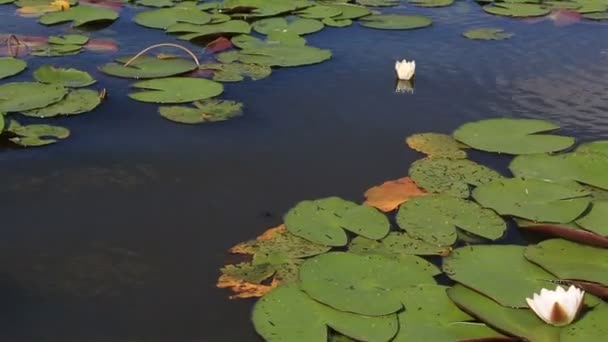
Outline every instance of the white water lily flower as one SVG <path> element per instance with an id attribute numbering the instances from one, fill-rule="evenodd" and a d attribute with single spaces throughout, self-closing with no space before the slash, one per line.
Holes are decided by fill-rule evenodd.
<path id="1" fill-rule="evenodd" d="M 396 61 L 395 64 L 395 69 L 400 80 L 409 80 L 414 76 L 416 65 L 414 60 L 410 61 L 412 62 L 407 62 L 404 58 L 402 61 Z"/>
<path id="2" fill-rule="evenodd" d="M 581 309 L 585 292 L 571 284 L 567 291 L 558 285 L 555 291 L 548 290 L 543 288 L 539 294 L 534 293 L 533 299 L 526 298 L 528 305 L 536 314 L 540 318 L 547 323 L 556 326 L 564 326 L 570 324 L 576 317 Z"/>

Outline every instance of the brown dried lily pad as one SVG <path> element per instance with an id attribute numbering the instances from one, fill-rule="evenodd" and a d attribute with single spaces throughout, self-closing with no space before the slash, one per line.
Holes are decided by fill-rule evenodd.
<path id="1" fill-rule="evenodd" d="M 374 207 L 384 212 L 389 212 L 394 210 L 397 208 L 403 203 L 414 197 L 427 195 L 427 193 L 414 184 L 410 177 L 405 177 L 398 179 L 384 182 L 383 184 L 371 188 L 365 192 L 366 201 L 362 204 Z"/>

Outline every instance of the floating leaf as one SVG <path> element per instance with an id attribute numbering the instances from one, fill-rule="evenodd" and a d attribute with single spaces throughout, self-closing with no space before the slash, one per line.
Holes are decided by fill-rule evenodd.
<path id="1" fill-rule="evenodd" d="M 435 284 L 434 276 L 438 272 L 433 265 L 416 256 L 402 256 L 399 261 L 376 255 L 360 255 L 349 253 L 331 252 L 314 257 L 305 261 L 300 270 L 300 288 L 314 299 L 339 310 L 372 316 L 379 316 L 394 313 L 402 308 L 402 295 L 411 285 L 428 284 Z"/>
<path id="2" fill-rule="evenodd" d="M 513 159 L 509 166 L 509 168 L 514 175 L 518 177 L 529 178 L 535 178 L 560 182 L 571 181 L 573 180 L 596 187 L 604 189 L 608 189 L 608 178 L 605 171 L 608 170 L 608 155 L 589 150 L 588 152 L 576 152 L 557 155 L 556 156 L 543 154 L 519 156 Z"/>
<path id="3" fill-rule="evenodd" d="M 222 269 L 222 274 L 219 278 L 216 287 L 224 289 L 230 289 L 234 294 L 230 297 L 231 299 L 240 298 L 244 298 L 261 297 L 279 285 L 278 280 L 273 279 L 270 284 L 254 283 L 244 280 L 245 277 L 250 278 L 252 277 L 252 273 L 256 273 L 262 271 L 267 271 L 257 278 L 264 280 L 273 275 L 275 271 L 268 267 L 260 266 L 255 266 L 248 263 L 244 264 L 236 265 L 228 265 Z M 247 273 L 247 277 L 243 275 Z"/>
<path id="4" fill-rule="evenodd" d="M 74 115 L 89 112 L 95 109 L 101 103 L 102 99 L 101 95 L 97 91 L 85 89 L 79 89 L 69 92 L 65 98 L 58 102 L 43 108 L 26 111 L 20 113 L 27 116 L 42 118 L 54 117 L 60 115 Z"/>
<path id="5" fill-rule="evenodd" d="M 180 23 L 185 23 L 199 25 L 208 24 L 212 18 L 208 13 L 193 8 L 194 4 L 193 2 L 184 2 L 178 6 L 171 8 L 165 8 L 141 12 L 134 16 L 133 20 L 138 24 L 145 27 L 160 29 L 166 29 L 173 25 Z"/>
<path id="6" fill-rule="evenodd" d="M 454 0 L 409 0 L 410 3 L 412 3 L 417 6 L 422 7 L 442 7 L 449 6 L 453 4 Z"/>
<path id="7" fill-rule="evenodd" d="M 256 32 L 267 35 L 273 32 L 278 32 L 291 33 L 297 35 L 303 35 L 317 32 L 323 29 L 324 25 L 320 21 L 313 19 L 300 18 L 289 22 L 283 18 L 270 18 L 257 21 L 251 26 Z"/>
<path id="8" fill-rule="evenodd" d="M 463 159 L 467 156 L 466 152 L 461 148 L 465 147 L 459 143 L 450 136 L 448 135 L 436 133 L 420 133 L 407 137 L 406 142 L 409 147 L 419 152 L 426 154 L 430 157 L 454 159 Z"/>
<path id="9" fill-rule="evenodd" d="M 400 30 L 424 28 L 431 25 L 433 21 L 429 18 L 421 15 L 419 15 L 385 14 L 387 15 L 375 15 L 367 16 L 361 19 L 362 20 L 361 25 L 368 28 L 392 30 Z"/>
<path id="10" fill-rule="evenodd" d="M 70 45 L 52 44 L 48 44 L 50 45 L 45 45 L 34 47 L 31 54 L 34 56 L 43 57 L 56 57 L 74 55 L 79 53 L 83 50 L 81 45 Z"/>
<path id="11" fill-rule="evenodd" d="M 463 247 L 453 250 L 449 256 L 444 258 L 443 265 L 443 270 L 451 279 L 487 296 L 504 306 L 523 308 L 527 307 L 525 299 L 541 289 L 548 286 L 555 278 L 543 269 L 527 260 L 524 256 L 525 247 L 512 245 L 476 245 Z"/>
<path id="12" fill-rule="evenodd" d="M 338 21 L 343 21 L 361 18 L 370 15 L 371 11 L 367 7 L 363 6 L 345 3 L 327 3 L 326 6 L 338 9 L 341 11 L 341 14 L 332 18 L 333 20 Z"/>
<path id="13" fill-rule="evenodd" d="M 231 20 L 229 21 L 215 24 L 199 25 L 180 23 L 172 25 L 167 28 L 167 33 L 187 33 L 178 37 L 179 39 L 186 40 L 191 40 L 207 36 L 224 35 L 249 34 L 251 30 L 250 24 L 244 21 L 238 20 Z"/>
<path id="14" fill-rule="evenodd" d="M 578 152 L 594 152 L 601 153 L 607 155 L 608 155 L 608 140 L 600 140 L 598 141 L 594 141 L 587 143 L 582 144 L 575 150 Z"/>
<path id="15" fill-rule="evenodd" d="M 66 10 L 44 14 L 39 20 L 40 23 L 46 25 L 52 25 L 67 22 L 72 22 L 72 26 L 76 27 L 102 21 L 113 21 L 119 18 L 119 14 L 109 9 L 97 7 L 79 5 L 81 6 L 72 7 Z"/>
<path id="16" fill-rule="evenodd" d="M 231 63 L 237 61 L 249 64 L 257 64 L 267 66 L 272 66 L 291 67 L 314 64 L 322 62 L 331 58 L 331 51 L 308 46 L 290 46 L 279 45 L 275 46 L 267 46 L 252 48 L 246 48 L 237 52 L 225 52 L 217 56 L 219 60 L 224 63 Z"/>
<path id="17" fill-rule="evenodd" d="M 224 64 L 220 63 L 208 63 L 202 64 L 198 67 L 202 70 L 214 70 L 213 79 L 214 81 L 223 82 L 236 82 L 243 81 L 247 77 L 253 80 L 259 80 L 270 76 L 272 70 L 270 67 L 253 64 L 235 63 Z"/>
<path id="18" fill-rule="evenodd" d="M 42 146 L 55 143 L 59 139 L 65 139 L 70 135 L 70 131 L 66 128 L 58 126 L 54 126 L 43 124 L 26 125 L 24 126 L 19 124 L 13 120 L 7 130 L 19 136 L 10 138 L 10 141 L 16 144 L 26 147 Z"/>
<path id="19" fill-rule="evenodd" d="M 17 74 L 21 72 L 26 69 L 27 65 L 25 61 L 11 57 L 0 57 L 0 79 L 6 78 Z"/>
<path id="20" fill-rule="evenodd" d="M 473 198 L 484 207 L 493 209 L 502 215 L 511 215 L 540 222 L 568 223 L 579 217 L 588 207 L 590 200 L 588 196 L 589 192 L 582 187 L 575 183 L 564 184 L 534 179 L 516 179 L 497 180 L 477 187 L 473 192 Z"/>
<path id="21" fill-rule="evenodd" d="M 171 0 L 137 0 L 134 2 L 138 5 L 150 7 L 162 8 L 165 7 L 171 7 L 175 6 L 175 3 Z"/>
<path id="22" fill-rule="evenodd" d="M 591 13 L 586 13 L 582 15 L 583 18 L 592 20 L 601 21 L 608 20 L 608 12 L 595 12 Z"/>
<path id="23" fill-rule="evenodd" d="M 89 41 L 89 37 L 83 35 L 75 34 L 67 34 L 69 35 L 55 36 L 51 36 L 47 39 L 49 44 L 68 45 L 83 45 L 88 43 Z"/>
<path id="24" fill-rule="evenodd" d="M 503 177 L 495 171 L 484 166 L 468 160 L 462 159 L 426 158 L 416 161 L 412 164 L 409 170 L 409 175 L 416 185 L 429 192 L 446 194 L 457 197 L 469 198 L 469 185 L 479 186 L 501 178 Z"/>
<path id="25" fill-rule="evenodd" d="M 63 85 L 65 87 L 85 87 L 94 84 L 96 81 L 86 72 L 74 69 L 56 68 L 48 65 L 44 65 L 37 69 L 33 74 L 34 77 L 37 81 L 42 83 Z"/>
<path id="26" fill-rule="evenodd" d="M 132 59 L 131 57 L 123 57 L 116 60 L 117 63 L 109 63 L 100 67 L 99 70 L 107 74 L 114 76 L 128 78 L 158 78 L 179 75 L 198 69 L 197 64 L 190 60 L 179 58 L 161 59 L 150 56 L 140 56 L 127 66 L 123 66 L 126 62 Z"/>
<path id="27" fill-rule="evenodd" d="M 547 121 L 528 119 L 510 119 L 502 118 L 500 119 L 487 119 L 465 124 L 458 128 L 454 133 L 454 137 L 459 141 L 473 148 L 490 152 L 506 153 L 515 155 L 554 152 L 563 150 L 568 148 L 574 144 L 574 138 L 544 134 L 536 134 L 558 129 L 559 127 Z"/>
<path id="28" fill-rule="evenodd" d="M 466 38 L 476 40 L 500 40 L 507 39 L 513 36 L 515 34 L 507 32 L 502 29 L 494 28 L 481 28 L 469 30 L 463 33 Z"/>
<path id="29" fill-rule="evenodd" d="M 563 328 L 561 334 L 559 341 L 562 342 L 599 341 L 603 340 L 608 334 L 608 328 L 605 324 L 608 320 L 608 304 L 603 303 L 597 306 L 578 321 L 573 324 Z"/>
<path id="30" fill-rule="evenodd" d="M 210 80 L 184 77 L 170 77 L 168 78 L 156 79 L 138 82 L 133 84 L 132 87 L 146 90 L 129 94 L 130 98 L 143 102 L 164 103 L 182 103 L 202 100 L 220 95 L 223 91 L 223 85 L 219 83 Z"/>
<path id="31" fill-rule="evenodd" d="M 561 239 L 553 239 L 543 241 L 536 245 L 531 245 L 526 248 L 525 255 L 527 259 L 537 264 L 557 277 L 563 279 L 579 280 L 608 285 L 608 249 L 588 246 Z"/>
<path id="32" fill-rule="evenodd" d="M 395 6 L 399 4 L 399 0 L 356 0 L 356 3 L 361 5 L 373 7 L 388 7 Z"/>
<path id="33" fill-rule="evenodd" d="M 457 239 L 456 227 L 468 232 L 491 240 L 495 240 L 501 237 L 506 229 L 506 225 L 502 218 L 491 210 L 482 208 L 476 203 L 446 195 L 430 195 L 428 196 L 414 198 L 400 206 L 396 219 L 399 226 L 411 236 L 435 245 L 445 246 L 453 244 Z"/>
<path id="34" fill-rule="evenodd" d="M 253 322 L 256 330 L 266 341 L 295 341 L 326 342 L 328 338 L 328 326 L 341 333 L 363 341 L 388 341 L 396 334 L 398 327 L 396 315 L 373 317 L 364 316 L 346 312 L 339 311 L 314 301 L 295 285 L 286 285 L 273 290 L 258 301 L 255 305 L 253 311 Z"/>
<path id="35" fill-rule="evenodd" d="M 336 28 L 346 27 L 352 25 L 352 20 L 350 19 L 342 19 L 340 20 L 332 18 L 324 18 L 322 21 L 324 25 L 332 27 L 338 27 Z"/>
<path id="36" fill-rule="evenodd" d="M 315 6 L 308 7 L 296 13 L 299 16 L 303 18 L 316 19 L 321 19 L 335 17 L 341 14 L 343 12 L 339 8 L 335 7 L 328 6 L 322 5 L 313 5 Z"/>
<path id="37" fill-rule="evenodd" d="M 608 201 L 604 200 L 605 201 L 593 201 L 591 210 L 584 216 L 575 222 L 577 224 L 587 230 L 597 234 L 604 237 L 608 237 Z"/>
<path id="38" fill-rule="evenodd" d="M 332 246 L 345 246 L 348 241 L 346 230 L 371 239 L 380 239 L 386 236 L 390 229 L 390 223 L 386 217 L 374 208 L 355 204 L 337 197 L 331 197 L 312 201 L 302 201 L 288 211 L 284 219 L 285 224 L 291 233 L 316 243 Z"/>
<path id="39" fill-rule="evenodd" d="M 437 285 L 418 285 L 408 289 L 402 297 L 405 310 L 398 314 L 400 329 L 393 342 L 419 341 L 448 342 L 461 341 L 481 341 L 485 338 L 503 337 L 501 335 L 484 324 L 469 322 L 473 318 L 460 310 L 448 297 L 446 291 L 448 287 Z"/>
<path id="40" fill-rule="evenodd" d="M 11 83 L 0 85 L 0 112 L 19 112 L 44 107 L 57 102 L 64 98 L 67 93 L 67 89 L 60 85 L 56 84 L 48 84 L 24 82 L 22 83 Z"/>
<path id="41" fill-rule="evenodd" d="M 395 209 L 403 203 L 414 197 L 428 194 L 415 185 L 409 177 L 405 177 L 395 180 L 385 182 L 381 185 L 373 187 L 368 190 L 364 194 L 366 198 L 364 205 L 368 205 L 376 208 L 384 212 L 389 212 Z"/>
<path id="42" fill-rule="evenodd" d="M 450 247 L 434 245 L 418 239 L 413 238 L 406 233 L 398 232 L 391 232 L 384 238 L 380 240 L 374 240 L 365 238 L 360 236 L 353 239 L 349 245 L 348 251 L 355 254 L 376 255 L 380 255 L 391 258 L 397 259 L 404 255 L 448 255 L 452 251 Z"/>
<path id="43" fill-rule="evenodd" d="M 213 122 L 224 121 L 234 117 L 242 115 L 242 110 L 243 104 L 239 102 L 220 100 L 207 100 L 204 102 L 194 102 L 195 108 L 182 106 L 160 107 L 159 111 L 161 116 L 169 120 L 180 123 L 189 124 L 194 124 L 206 122 Z"/>
<path id="44" fill-rule="evenodd" d="M 484 11 L 496 15 L 512 17 L 528 17 L 543 16 L 548 14 L 552 11 L 550 9 L 537 4 L 503 2 L 499 3 L 494 3 L 491 5 L 487 5 L 483 7 Z"/>

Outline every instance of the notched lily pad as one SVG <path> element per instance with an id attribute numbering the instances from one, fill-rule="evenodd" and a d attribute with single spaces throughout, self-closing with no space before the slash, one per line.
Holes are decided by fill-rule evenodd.
<path id="1" fill-rule="evenodd" d="M 399 205 L 415 197 L 428 194 L 416 186 L 409 177 L 405 177 L 396 180 L 384 182 L 383 185 L 375 186 L 366 191 L 364 195 L 367 200 L 362 204 L 374 207 L 384 212 L 389 212 L 396 209 Z"/>
<path id="2" fill-rule="evenodd" d="M 70 131 L 66 128 L 62 127 L 43 124 L 21 125 L 13 120 L 7 130 L 18 136 L 9 139 L 10 141 L 18 145 L 26 147 L 31 147 L 42 146 L 52 144 L 57 142 L 57 139 L 65 139 L 70 135 Z"/>
<path id="3" fill-rule="evenodd" d="M 75 69 L 56 68 L 52 66 L 46 65 L 37 69 L 33 74 L 34 77 L 37 81 L 42 83 L 63 85 L 65 87 L 71 87 L 75 88 L 88 86 L 96 83 L 89 73 Z"/>
<path id="4" fill-rule="evenodd" d="M 398 30 L 417 29 L 426 27 L 432 25 L 432 20 L 425 16 L 417 15 L 389 14 L 382 15 L 372 15 L 361 18 L 361 25 L 368 28 L 392 30 Z"/>
<path id="5" fill-rule="evenodd" d="M 109 63 L 100 67 L 99 70 L 109 75 L 118 77 L 144 79 L 174 76 L 190 72 L 197 69 L 197 64 L 193 61 L 181 58 L 176 58 L 162 59 L 151 56 L 141 56 L 132 62 L 127 66 L 123 65 L 133 58 L 131 56 L 118 58 L 115 63 Z"/>
<path id="6" fill-rule="evenodd" d="M 207 100 L 203 102 L 199 101 L 193 102 L 196 108 L 181 106 L 160 107 L 159 111 L 161 116 L 171 121 L 187 124 L 195 124 L 207 122 L 212 122 L 225 121 L 238 116 L 242 115 L 243 104 L 239 102 L 223 100 Z"/>
<path id="7" fill-rule="evenodd" d="M 198 67 L 202 70 L 214 70 L 213 79 L 214 81 L 223 82 L 236 82 L 243 81 L 247 77 L 253 80 L 259 80 L 270 76 L 272 70 L 270 67 L 253 64 L 235 63 L 223 64 L 225 63 L 208 63 L 202 64 Z"/>
<path id="8" fill-rule="evenodd" d="M 21 72 L 26 69 L 27 65 L 25 61 L 15 58 L 11 57 L 0 57 L 0 79 L 6 78 L 17 74 Z"/>
<path id="9" fill-rule="evenodd" d="M 31 82 L 25 82 L 21 83 L 9 83 L 0 85 L 0 112 L 18 112 L 45 107 L 51 104 L 58 102 L 64 98 L 68 91 L 62 85 L 54 84 L 46 84 Z"/>
<path id="10" fill-rule="evenodd" d="M 353 239 L 349 245 L 348 252 L 367 255 L 380 255 L 391 258 L 398 259 L 405 255 L 440 255 L 445 256 L 450 253 L 451 248 L 446 246 L 439 246 L 417 239 L 413 238 L 408 234 L 400 232 L 390 232 L 385 238 L 378 240 L 368 239 L 360 236 Z"/>
<path id="11" fill-rule="evenodd" d="M 406 142 L 408 146 L 414 150 L 425 154 L 432 158 L 463 159 L 467 157 L 466 151 L 462 149 L 467 147 L 459 143 L 452 137 L 448 135 L 437 133 L 420 133 L 407 137 Z"/>
<path id="12" fill-rule="evenodd" d="M 214 97 L 223 93 L 223 85 L 219 83 L 210 80 L 184 77 L 170 77 L 168 78 L 156 79 L 138 82 L 133 84 L 132 87 L 145 90 L 129 94 L 130 98 L 143 102 L 162 103 L 185 103 Z"/>
<path id="13" fill-rule="evenodd" d="M 69 9 L 57 12 L 45 13 L 39 20 L 40 23 L 46 25 L 52 25 L 67 22 L 71 22 L 74 27 L 81 26 L 97 22 L 108 21 L 113 21 L 119 18 L 118 13 L 106 8 L 80 5 L 75 7 L 70 7 Z"/>
<path id="14" fill-rule="evenodd" d="M 463 33 L 463 36 L 469 39 L 476 40 L 502 40 L 507 39 L 513 36 L 515 34 L 507 32 L 502 29 L 494 28 L 479 28 L 475 29 L 469 30 Z"/>

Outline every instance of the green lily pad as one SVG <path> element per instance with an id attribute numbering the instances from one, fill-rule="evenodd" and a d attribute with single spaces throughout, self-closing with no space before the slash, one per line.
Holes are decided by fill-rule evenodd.
<path id="1" fill-rule="evenodd" d="M 608 190 L 608 177 L 606 177 L 606 170 L 608 170 L 608 155 L 590 150 L 587 152 L 576 152 L 557 155 L 549 155 L 543 154 L 519 156 L 513 159 L 509 166 L 509 168 L 514 175 L 518 177 L 529 178 L 535 178 L 559 182 L 576 181 L 596 187 Z"/>
<path id="2" fill-rule="evenodd" d="M 300 270 L 300 288 L 314 299 L 339 310 L 372 316 L 378 316 L 390 314 L 400 310 L 403 306 L 402 301 L 403 293 L 413 285 L 428 284 L 435 284 L 434 276 L 438 272 L 433 265 L 416 256 L 401 257 L 399 261 L 376 255 L 360 255 L 349 253 L 331 252 L 314 257 L 305 261 Z"/>
<path id="3" fill-rule="evenodd" d="M 338 8 L 329 6 L 321 5 L 313 5 L 315 6 L 308 7 L 296 13 L 299 16 L 303 18 L 316 19 L 321 19 L 335 17 L 341 14 L 343 12 Z"/>
<path id="4" fill-rule="evenodd" d="M 311 6 L 311 2 L 304 0 L 229 0 L 225 0 L 222 5 L 223 10 L 230 9 L 234 16 L 236 16 L 240 9 L 243 13 L 242 16 L 245 17 L 255 18 L 275 16 L 285 13 L 305 8 Z M 255 9 L 252 12 L 251 9 Z"/>
<path id="5" fill-rule="evenodd" d="M 72 22 L 72 26 L 76 27 L 102 21 L 113 21 L 119 18 L 118 13 L 106 8 L 79 5 L 75 7 L 70 7 L 69 9 L 61 11 L 47 13 L 40 17 L 39 22 L 45 25 L 53 25 L 68 22 Z"/>
<path id="6" fill-rule="evenodd" d="M 587 190 L 575 183 L 564 184 L 534 179 L 519 179 L 515 178 L 498 180 L 477 187 L 473 192 L 473 198 L 484 207 L 493 209 L 502 215 L 511 215 L 539 222 L 567 223 L 577 219 L 587 208 L 590 202 Z"/>
<path id="7" fill-rule="evenodd" d="M 270 76 L 272 70 L 270 67 L 253 64 L 235 63 L 224 64 L 220 63 L 208 63 L 200 65 L 201 70 L 214 70 L 213 80 L 220 82 L 236 82 L 243 81 L 247 77 L 253 80 L 259 80 Z"/>
<path id="8" fill-rule="evenodd" d="M 178 6 L 170 8 L 165 8 L 141 12 L 134 16 L 133 20 L 138 24 L 145 27 L 160 29 L 166 29 L 173 25 L 180 23 L 185 23 L 197 25 L 201 25 L 209 23 L 212 20 L 211 15 L 195 8 L 193 2 L 184 2 Z"/>
<path id="9" fill-rule="evenodd" d="M 462 285 L 456 285 L 447 291 L 449 298 L 460 307 L 487 324 L 500 330 L 528 341 L 541 341 L 545 342 L 560 341 L 560 329 L 547 324 L 541 320 L 530 310 L 504 307 L 487 297 Z M 532 292 L 524 295 L 525 296 L 531 296 Z"/>
<path id="10" fill-rule="evenodd" d="M 0 57 L 0 79 L 6 78 L 17 74 L 21 72 L 27 68 L 27 64 L 25 61 L 11 57 Z"/>
<path id="11" fill-rule="evenodd" d="M 478 40 L 502 40 L 507 39 L 513 36 L 515 34 L 507 32 L 502 29 L 494 28 L 481 28 L 469 30 L 463 33 L 463 36 L 469 39 Z"/>
<path id="12" fill-rule="evenodd" d="M 123 65 L 132 58 L 130 57 L 123 57 L 116 60 L 117 63 L 109 63 L 100 67 L 99 70 L 107 74 L 118 77 L 143 79 L 152 78 L 158 78 L 179 75 L 196 70 L 198 67 L 196 63 L 190 60 L 179 58 L 161 59 L 149 56 L 140 56 L 127 67 Z"/>
<path id="13" fill-rule="evenodd" d="M 285 285 L 271 291 L 256 303 L 253 310 L 253 322 L 256 330 L 266 341 L 295 341 L 326 342 L 328 338 L 328 326 L 345 335 L 364 341 L 388 341 L 397 333 L 398 325 L 396 315 L 391 315 L 374 317 L 364 316 L 346 312 L 342 312 L 321 304 L 313 300 L 295 285 Z"/>
<path id="14" fill-rule="evenodd" d="M 388 14 L 384 15 L 373 15 L 367 16 L 361 19 L 361 25 L 368 28 L 392 30 L 402 30 L 423 28 L 432 25 L 432 20 L 426 16 L 418 15 Z"/>
<path id="15" fill-rule="evenodd" d="M 402 297 L 405 310 L 398 314 L 400 328 L 398 334 L 392 341 L 396 342 L 419 341 L 449 342 L 480 339 L 505 337 L 484 324 L 469 322 L 473 318 L 458 308 L 448 297 L 446 291 L 448 287 L 437 285 L 418 285 L 406 291 Z"/>
<path id="16" fill-rule="evenodd" d="M 584 216 L 575 222 L 576 224 L 587 230 L 602 236 L 608 237 L 608 200 L 598 200 L 592 202 L 592 207 L 590 211 Z"/>
<path id="17" fill-rule="evenodd" d="M 503 3 L 494 3 L 490 5 L 483 6 L 484 11 L 488 13 L 501 16 L 514 17 L 530 17 L 543 16 L 549 14 L 551 11 L 551 9 L 538 4 L 518 3 L 505 2 Z"/>
<path id="18" fill-rule="evenodd" d="M 20 112 L 24 115 L 32 117 L 43 118 L 54 117 L 60 115 L 75 115 L 92 111 L 101 104 L 101 96 L 97 91 L 85 89 L 79 89 L 69 92 L 65 98 L 58 102 L 43 108 Z"/>
<path id="19" fill-rule="evenodd" d="M 322 21 L 324 25 L 332 27 L 340 28 L 345 27 L 352 25 L 352 20 L 350 19 L 340 19 L 328 18 L 324 18 Z"/>
<path id="20" fill-rule="evenodd" d="M 605 323 L 608 321 L 608 304 L 604 303 L 596 306 L 593 310 L 587 312 L 583 318 L 573 324 L 562 329 L 559 341 L 562 342 L 602 341 L 608 334 L 608 328 Z"/>
<path id="21" fill-rule="evenodd" d="M 583 18 L 593 20 L 599 21 L 603 21 L 608 20 L 608 12 L 594 12 L 592 13 L 586 13 L 582 15 Z"/>
<path id="22" fill-rule="evenodd" d="M 415 197 L 401 205 L 396 216 L 397 224 L 414 238 L 420 239 L 434 245 L 445 246 L 451 245 L 457 241 L 456 227 L 478 236 L 492 240 L 502 237 L 506 229 L 506 222 L 492 210 L 482 208 L 473 202 L 447 195 L 428 195 Z"/>
<path id="23" fill-rule="evenodd" d="M 171 0 L 137 0 L 134 2 L 138 5 L 149 7 L 162 8 L 166 8 L 175 6 L 175 2 Z"/>
<path id="24" fill-rule="evenodd" d="M 64 98 L 68 91 L 63 86 L 56 84 L 48 84 L 24 82 L 22 83 L 11 83 L 0 85 L 0 112 L 8 113 L 9 112 L 18 112 L 45 107 L 54 103 L 58 102 Z"/>
<path id="25" fill-rule="evenodd" d="M 510 119 L 502 118 L 500 119 L 487 119 L 465 124 L 459 127 L 454 133 L 454 137 L 459 141 L 473 148 L 484 151 L 512 154 L 515 155 L 554 152 L 566 149 L 573 145 L 575 141 L 573 138 L 546 134 L 536 134 L 558 129 L 559 127 L 547 121 L 528 119 Z"/>
<path id="26" fill-rule="evenodd" d="M 238 51 L 233 51 L 221 53 L 217 56 L 218 60 L 224 63 L 231 63 L 237 61 L 248 64 L 256 64 L 266 66 L 287 67 L 291 67 L 314 64 L 320 63 L 331 58 L 331 51 L 308 46 L 286 46 L 281 44 L 274 46 L 265 46 L 253 48 L 248 48 Z"/>
<path id="27" fill-rule="evenodd" d="M 179 36 L 178 38 L 184 40 L 191 40 L 207 36 L 218 35 L 224 35 L 249 34 L 251 31 L 251 27 L 249 23 L 239 20 L 232 20 L 215 24 L 199 25 L 180 23 L 172 25 L 167 28 L 167 33 L 187 33 Z"/>
<path id="28" fill-rule="evenodd" d="M 399 0 L 356 0 L 355 2 L 360 5 L 372 7 L 390 7 L 395 6 L 399 4 Z"/>
<path id="29" fill-rule="evenodd" d="M 44 45 L 35 47 L 32 48 L 31 55 L 39 57 L 57 57 L 74 55 L 80 53 L 82 50 L 82 45 L 71 45 L 53 44 Z"/>
<path id="30" fill-rule="evenodd" d="M 493 299 L 503 306 L 517 308 L 523 308 L 527 307 L 525 299 L 534 293 L 538 293 L 540 289 L 548 286 L 556 278 L 540 267 L 528 261 L 524 256 L 525 247 L 510 245 L 475 245 L 457 248 L 447 257 L 443 261 L 443 270 L 447 276 L 455 281 L 464 285 Z"/>
<path id="31" fill-rule="evenodd" d="M 464 159 L 467 155 L 465 151 L 461 148 L 465 147 L 454 139 L 454 138 L 448 135 L 437 133 L 419 133 L 407 137 L 406 142 L 410 148 L 427 155 L 432 158 Z"/>
<path id="32" fill-rule="evenodd" d="M 83 35 L 75 34 L 66 34 L 68 35 L 55 36 L 51 36 L 47 39 L 49 44 L 68 45 L 82 45 L 86 44 L 89 40 L 89 37 Z"/>
<path id="33" fill-rule="evenodd" d="M 452 196 L 464 198 L 468 198 L 470 193 L 469 185 L 478 186 L 503 178 L 500 174 L 493 170 L 469 160 L 461 159 L 429 158 L 414 161 L 409 170 L 409 175 L 416 185 L 428 192 L 446 194 Z"/>
<path id="34" fill-rule="evenodd" d="M 345 246 L 348 241 L 346 230 L 371 239 L 380 239 L 386 236 L 390 229 L 390 224 L 386 216 L 374 208 L 355 204 L 337 197 L 331 197 L 312 201 L 302 201 L 288 211 L 284 218 L 285 225 L 291 233 L 316 243 L 332 246 Z"/>
<path id="35" fill-rule="evenodd" d="M 576 150 L 578 152 L 588 152 L 590 151 L 600 153 L 607 155 L 608 155 L 608 140 L 601 140 L 597 141 L 593 141 L 588 143 L 581 144 Z"/>
<path id="36" fill-rule="evenodd" d="M 81 87 L 85 87 L 96 83 L 89 73 L 75 69 L 56 68 L 48 65 L 44 65 L 37 69 L 33 74 L 34 77 L 37 81 L 42 83 L 63 85 L 65 87 L 72 87 L 76 88 Z"/>
<path id="37" fill-rule="evenodd" d="M 326 3 L 325 6 L 326 6 L 338 9 L 341 11 L 341 14 L 332 18 L 333 20 L 340 21 L 351 20 L 361 18 L 370 15 L 371 11 L 367 7 L 363 6 L 345 3 Z"/>
<path id="38" fill-rule="evenodd" d="M 317 20 L 313 19 L 300 18 L 289 22 L 283 18 L 270 18 L 257 21 L 251 26 L 256 32 L 267 35 L 273 32 L 287 32 L 298 35 L 303 35 L 313 33 L 322 30 L 324 26 L 323 23 Z"/>
<path id="39" fill-rule="evenodd" d="M 454 2 L 454 0 L 409 0 L 409 2 L 417 6 L 422 7 L 443 7 L 452 5 Z"/>
<path id="40" fill-rule="evenodd" d="M 404 255 L 447 255 L 451 251 L 450 247 L 434 245 L 418 239 L 413 238 L 408 234 L 401 232 L 391 232 L 384 238 L 380 240 L 375 240 L 366 238 L 359 236 L 353 239 L 348 246 L 348 252 L 366 255 L 380 255 L 391 258 L 398 259 Z"/>
<path id="41" fill-rule="evenodd" d="M 561 239 L 551 239 L 543 241 L 536 245 L 531 245 L 526 248 L 525 255 L 527 259 L 537 264 L 560 279 L 579 280 L 588 281 L 605 285 L 608 285 L 608 249 L 589 246 Z"/>
<path id="42" fill-rule="evenodd" d="M 57 142 L 57 139 L 65 139 L 70 135 L 70 131 L 66 128 L 58 126 L 47 125 L 45 124 L 21 125 L 13 120 L 7 130 L 19 136 L 10 138 L 10 141 L 16 144 L 26 147 L 31 147 L 42 146 L 52 144 Z"/>
<path id="43" fill-rule="evenodd" d="M 221 94 L 223 91 L 223 85 L 219 83 L 210 80 L 184 77 L 168 77 L 170 78 L 155 79 L 134 83 L 132 87 L 146 90 L 129 94 L 130 98 L 143 102 L 162 103 L 184 103 L 211 98 Z"/>
<path id="44" fill-rule="evenodd" d="M 160 107 L 159 111 L 161 116 L 169 120 L 180 123 L 189 124 L 194 124 L 206 122 L 213 122 L 224 121 L 234 117 L 242 115 L 242 110 L 243 104 L 239 102 L 220 100 L 207 100 L 204 102 L 194 102 L 195 108 L 182 106 Z"/>

